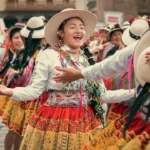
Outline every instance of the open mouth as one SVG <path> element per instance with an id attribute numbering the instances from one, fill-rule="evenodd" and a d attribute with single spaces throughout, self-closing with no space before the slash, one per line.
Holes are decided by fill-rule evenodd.
<path id="1" fill-rule="evenodd" d="M 79 35 L 72 37 L 76 40 L 81 40 L 82 38 L 82 36 Z"/>
<path id="2" fill-rule="evenodd" d="M 21 47 L 23 45 L 20 43 L 16 43 L 16 45 L 17 47 Z"/>

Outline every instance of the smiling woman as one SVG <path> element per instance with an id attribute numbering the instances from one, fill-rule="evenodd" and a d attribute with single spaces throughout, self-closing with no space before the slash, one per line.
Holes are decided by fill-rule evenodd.
<path id="1" fill-rule="evenodd" d="M 92 109 L 89 105 L 91 98 L 87 97 L 92 93 L 88 93 L 88 89 L 91 85 L 91 91 L 96 90 L 92 82 L 90 83 L 86 80 L 79 80 L 71 84 L 67 84 L 59 83 L 52 78 L 60 73 L 55 69 L 58 67 L 71 68 L 75 68 L 81 70 L 89 65 L 87 59 L 83 53 L 80 48 L 90 36 L 95 29 L 96 21 L 96 16 L 88 11 L 71 9 L 66 9 L 61 12 L 57 14 L 49 20 L 46 26 L 45 33 L 45 37 L 47 42 L 51 45 L 51 49 L 49 48 L 45 50 L 40 52 L 36 60 L 36 65 L 30 82 L 27 87 L 19 87 L 12 89 L 5 88 L 1 86 L 0 90 L 1 94 L 10 95 L 12 99 L 20 101 L 33 100 L 37 98 L 45 91 L 45 96 L 42 96 L 41 99 L 42 104 L 37 111 L 31 118 L 28 125 L 20 150 L 25 150 L 58 149 L 74 149 L 78 150 L 82 149 L 85 144 L 90 140 L 91 135 L 95 134 L 97 129 L 101 124 L 99 118 L 96 118 Z M 96 96 L 100 97 L 100 93 Z"/>

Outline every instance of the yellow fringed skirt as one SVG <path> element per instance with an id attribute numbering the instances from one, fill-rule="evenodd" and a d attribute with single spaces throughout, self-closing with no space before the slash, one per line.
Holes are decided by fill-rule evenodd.
<path id="1" fill-rule="evenodd" d="M 135 117 L 125 135 L 125 137 L 124 138 L 122 130 L 126 122 L 127 117 L 124 118 L 110 124 L 107 127 L 100 131 L 99 132 L 83 149 L 84 150 L 150 150 L 148 149 L 150 146 L 149 142 L 150 140 L 150 123 L 146 122 L 146 121 L 141 119 L 140 114 L 139 112 Z"/>
<path id="2" fill-rule="evenodd" d="M 32 115 L 37 109 L 39 104 L 39 100 L 29 101 L 24 102 L 20 102 L 10 99 L 8 103 L 6 108 L 5 109 L 2 117 L 2 121 L 8 128 L 10 130 L 22 136 L 24 135 L 26 128 L 28 124 L 28 121 L 29 119 Z"/>
<path id="3" fill-rule="evenodd" d="M 8 103 L 10 98 L 8 96 L 0 95 L 0 116 L 1 118 L 3 114 L 6 107 Z"/>

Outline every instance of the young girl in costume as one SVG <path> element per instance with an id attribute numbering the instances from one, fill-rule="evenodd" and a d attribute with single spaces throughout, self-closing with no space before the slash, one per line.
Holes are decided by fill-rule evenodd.
<path id="1" fill-rule="evenodd" d="M 47 24 L 45 34 L 46 39 L 49 44 L 55 48 L 45 50 L 40 52 L 37 58 L 36 62 L 36 66 L 29 84 L 27 87 L 19 87 L 14 89 L 6 88 L 1 86 L 1 93 L 8 95 L 12 98 L 19 101 L 32 100 L 38 98 L 44 90 L 46 93 L 42 98 L 43 103 L 36 112 L 31 118 L 28 126 L 20 149 L 36 150 L 47 149 L 65 149 L 75 149 L 79 150 L 83 148 L 86 143 L 90 140 L 97 130 L 101 125 L 100 119 L 95 116 L 92 108 L 90 105 L 90 101 L 93 99 L 100 99 L 100 98 L 105 90 L 104 86 L 95 82 L 90 82 L 86 80 L 79 80 L 72 83 L 63 84 L 58 82 L 53 79 L 54 76 L 59 75 L 57 69 L 57 68 L 61 67 L 66 68 L 75 68 L 81 70 L 89 65 L 87 59 L 83 53 L 80 48 L 86 40 L 86 36 L 88 39 L 94 30 L 96 23 L 96 17 L 91 13 L 87 11 L 70 9 L 66 9 L 52 17 Z M 131 97 L 134 95 L 133 90 L 132 93 L 124 91 L 124 95 Z M 118 95 L 119 100 L 123 91 L 115 94 L 115 100 Z M 60 40 L 63 44 L 59 47 L 55 46 L 58 45 Z M 109 101 L 109 95 L 107 98 Z"/>
<path id="2" fill-rule="evenodd" d="M 31 17 L 28 22 L 26 26 L 21 30 L 21 35 L 24 39 L 25 43 L 25 48 L 19 51 L 13 61 L 12 61 L 10 66 L 3 80 L 3 84 L 7 86 L 8 87 L 16 87 L 20 86 L 23 87 L 27 85 L 28 84 L 32 74 L 35 64 L 35 60 L 39 52 L 42 48 L 41 44 L 44 37 L 44 23 L 40 18 L 36 17 Z M 5 123 L 9 130 L 8 134 L 6 135 L 5 142 L 5 149 L 8 150 L 12 149 L 12 146 L 15 150 L 19 149 L 22 138 L 26 129 L 27 123 L 28 125 L 28 120 L 34 111 L 37 109 L 38 105 L 38 100 L 33 101 L 23 102 L 14 101 L 13 99 L 9 99 L 9 101 L 4 111 L 2 118 L 3 123 Z"/>
<path id="3" fill-rule="evenodd" d="M 11 64 L 11 62 L 13 59 L 15 53 L 24 47 L 24 44 L 22 39 L 20 35 L 20 31 L 23 26 L 19 25 L 16 25 L 12 27 L 8 30 L 8 36 L 7 45 L 6 43 L 5 48 L 1 49 L 2 53 L 1 54 L 1 60 L 0 75 L 0 79 L 2 83 L 4 81 L 2 81 L 8 69 Z M 1 103 L 0 104 L 0 115 L 1 117 L 5 108 L 9 98 L 6 96 L 0 96 Z"/>

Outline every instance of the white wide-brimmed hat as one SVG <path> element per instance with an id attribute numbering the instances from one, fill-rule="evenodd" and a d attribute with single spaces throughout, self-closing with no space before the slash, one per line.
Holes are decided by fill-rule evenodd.
<path id="1" fill-rule="evenodd" d="M 123 31 L 121 27 L 120 28 L 120 24 L 116 24 L 112 26 L 109 33 L 109 37 L 110 39 L 112 35 L 115 31 L 119 31 L 123 33 Z"/>
<path id="2" fill-rule="evenodd" d="M 146 60 L 145 55 L 147 52 L 150 52 L 150 30 L 149 30 L 145 32 L 137 44 L 135 48 L 134 57 L 134 70 L 136 78 L 142 87 L 143 86 L 144 86 L 146 82 L 150 83 L 150 64 L 146 64 Z"/>
<path id="3" fill-rule="evenodd" d="M 30 38 L 37 39 L 44 38 L 44 33 L 45 29 L 43 20 L 39 17 L 33 17 L 29 19 L 26 26 L 21 30 L 21 35 L 24 37 L 28 38 L 30 36 L 28 35 L 32 33 L 32 37 Z"/>
<path id="4" fill-rule="evenodd" d="M 52 46 L 54 46 L 58 45 L 59 40 L 57 32 L 59 28 L 63 21 L 65 21 L 65 20 L 73 17 L 77 17 L 81 19 L 83 22 L 84 23 L 87 37 L 88 40 L 89 38 L 92 34 L 93 33 L 96 26 L 97 19 L 95 15 L 92 13 L 88 11 L 84 10 L 78 10 L 70 8 L 62 10 L 60 13 L 59 13 L 55 15 L 50 19 L 46 25 L 45 34 L 45 38 L 47 42 L 48 43 Z"/>
<path id="5" fill-rule="evenodd" d="M 103 30 L 110 32 L 110 28 L 109 24 L 105 25 L 103 28 L 99 29 L 100 31 Z"/>
<path id="6" fill-rule="evenodd" d="M 114 32 L 115 31 L 119 31 L 123 32 L 122 27 L 121 29 L 120 24 L 116 24 L 112 26 L 110 30 L 110 34 Z"/>
<path id="7" fill-rule="evenodd" d="M 124 32 L 122 36 L 122 42 L 126 45 L 128 46 L 129 45 L 133 43 L 137 40 L 140 39 L 141 36 L 149 29 L 149 25 L 147 21 L 143 19 L 138 19 L 134 21 L 131 25 L 131 26 L 128 27 Z"/>
<path id="8" fill-rule="evenodd" d="M 40 18 L 45 22 L 47 22 L 47 20 L 45 16 L 39 16 L 39 18 Z"/>

